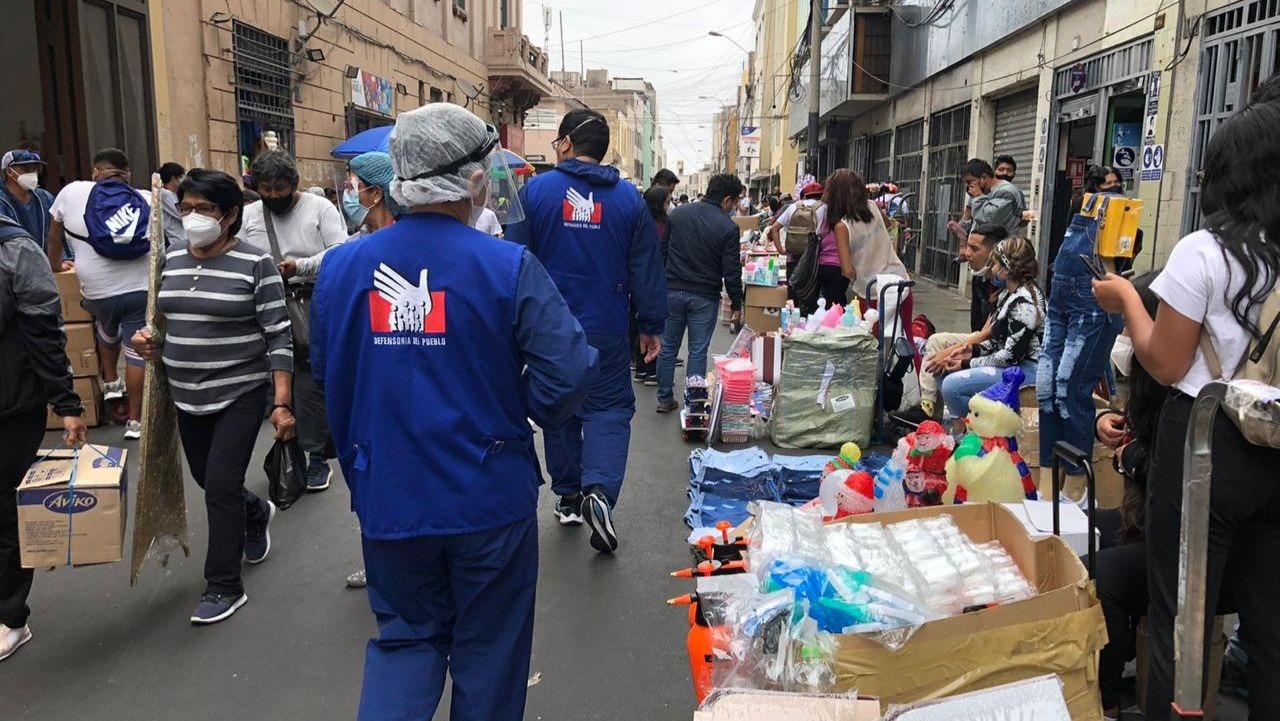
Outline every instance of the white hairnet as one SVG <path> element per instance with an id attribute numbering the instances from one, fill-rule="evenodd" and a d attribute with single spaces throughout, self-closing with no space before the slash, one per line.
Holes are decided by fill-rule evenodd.
<path id="1" fill-rule="evenodd" d="M 398 116 L 389 140 L 389 153 L 396 177 L 390 185 L 392 197 L 405 207 L 472 199 L 472 183 L 468 180 L 478 174 L 483 178 L 488 169 L 484 158 L 496 145 L 497 133 L 481 119 L 462 107 L 448 103 L 433 103 Z M 430 177 L 419 177 L 452 165 L 456 166 L 444 173 Z M 455 165 L 470 156 L 471 160 Z"/>

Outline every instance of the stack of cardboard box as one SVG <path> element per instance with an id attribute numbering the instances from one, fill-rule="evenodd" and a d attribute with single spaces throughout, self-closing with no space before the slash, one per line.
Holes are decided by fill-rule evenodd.
<path id="1" fill-rule="evenodd" d="M 100 424 L 100 410 L 102 399 L 102 391 L 99 379 L 99 360 L 96 352 L 94 328 L 91 315 L 81 306 L 82 295 L 79 282 L 74 271 L 66 271 L 54 275 L 61 302 L 61 307 L 67 341 L 66 350 L 73 372 L 75 389 L 85 406 L 83 419 L 90 428 Z M 62 428 L 62 421 L 50 411 L 46 428 L 53 430 Z"/>

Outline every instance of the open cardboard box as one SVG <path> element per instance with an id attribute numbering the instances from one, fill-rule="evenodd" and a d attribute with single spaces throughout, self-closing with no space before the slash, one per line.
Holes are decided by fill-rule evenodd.
<path id="1" fill-rule="evenodd" d="M 880 714 L 879 703 L 875 700 L 860 698 L 848 698 L 792 693 L 746 690 L 726 690 L 709 699 L 704 708 L 694 713 L 693 721 L 878 721 Z"/>
<path id="2" fill-rule="evenodd" d="M 1003 506 L 989 503 L 934 507 L 850 517 L 837 522 L 889 524 L 910 519 L 947 514 L 976 543 L 998 540 L 1038 592 L 1034 598 L 923 624 L 899 651 L 892 651 L 868 636 L 847 635 L 838 637 L 837 668 L 839 692 L 856 689 L 859 693 L 879 698 L 883 704 L 900 704 L 950 696 L 1050 674 L 1060 676 L 1067 703 L 1074 721 L 1102 721 L 1097 685 L 1098 653 L 1107 641 L 1102 612 L 1086 570 L 1073 550 L 1057 537 L 1033 539 L 1023 524 Z"/>

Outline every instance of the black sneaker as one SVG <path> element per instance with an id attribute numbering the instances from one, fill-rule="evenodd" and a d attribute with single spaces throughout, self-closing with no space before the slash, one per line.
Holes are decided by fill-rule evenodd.
<path id="1" fill-rule="evenodd" d="M 598 488 L 594 488 L 586 493 L 582 498 L 584 519 L 591 532 L 590 544 L 597 551 L 601 553 L 612 553 L 618 549 L 618 540 L 614 529 L 610 504 L 603 491 Z"/>
<path id="2" fill-rule="evenodd" d="M 266 501 L 269 509 L 266 521 L 251 522 L 246 525 L 245 552 L 245 560 L 251 564 L 259 564 L 266 559 L 271 547 L 271 540 L 269 526 L 277 510 L 275 505 L 270 501 Z"/>
<path id="3" fill-rule="evenodd" d="M 657 401 L 656 411 L 659 413 L 666 414 L 679 410 L 680 405 L 675 400 Z"/>
<path id="4" fill-rule="evenodd" d="M 576 494 L 572 496 L 562 496 L 558 498 L 554 508 L 555 515 L 562 526 L 579 526 L 583 524 L 582 508 L 583 498 L 581 494 Z"/>
<path id="5" fill-rule="evenodd" d="M 318 456 L 311 456 L 306 470 L 307 492 L 321 492 L 329 488 L 332 474 L 332 468 L 326 460 Z"/>
<path id="6" fill-rule="evenodd" d="M 658 380 L 656 372 L 645 374 L 643 380 L 644 385 L 650 387 L 654 387 L 658 386 Z"/>
<path id="7" fill-rule="evenodd" d="M 247 602 L 247 596 L 243 594 L 225 594 L 205 593 L 190 618 L 190 622 L 194 625 L 207 625 L 217 623 L 228 618 Z"/>
<path id="8" fill-rule="evenodd" d="M 648 375 L 640 371 L 636 370 L 633 374 L 633 381 L 637 383 L 643 383 Z"/>
<path id="9" fill-rule="evenodd" d="M 685 365 L 685 361 L 681 358 L 677 358 L 674 362 L 674 366 L 677 367 L 681 367 Z"/>

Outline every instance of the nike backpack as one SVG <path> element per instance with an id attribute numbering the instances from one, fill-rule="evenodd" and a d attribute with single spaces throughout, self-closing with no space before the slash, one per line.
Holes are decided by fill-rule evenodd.
<path id="1" fill-rule="evenodd" d="M 89 194 L 84 215 L 87 236 L 81 236 L 67 229 L 67 234 L 89 244 L 100 256 L 115 260 L 132 260 L 144 255 L 151 249 L 148 234 L 150 210 L 149 205 L 140 193 L 121 179 L 114 178 L 97 182 Z"/>

